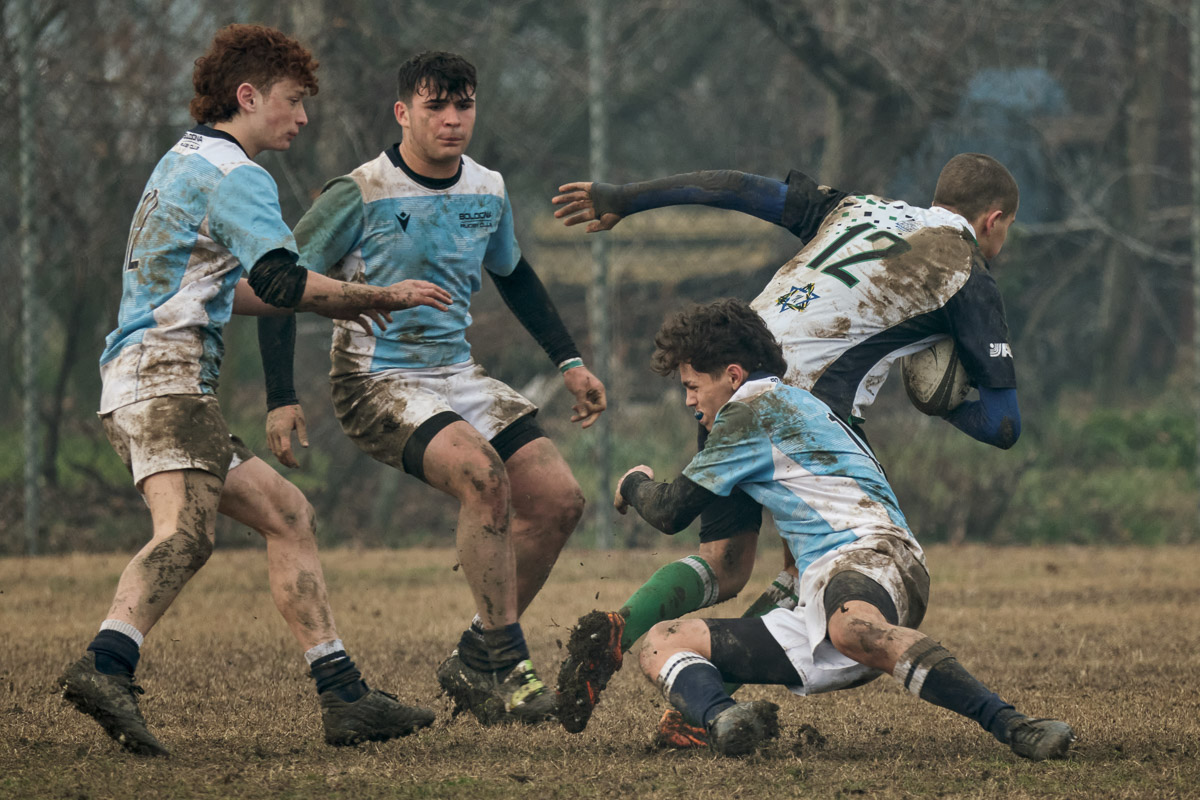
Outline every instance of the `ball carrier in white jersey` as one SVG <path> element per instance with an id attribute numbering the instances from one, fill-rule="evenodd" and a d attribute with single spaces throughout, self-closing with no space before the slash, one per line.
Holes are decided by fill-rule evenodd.
<path id="1" fill-rule="evenodd" d="M 399 737 L 432 723 L 432 711 L 400 704 L 394 696 L 367 687 L 337 634 L 317 553 L 312 510 L 300 492 L 229 433 L 216 399 L 223 329 L 231 313 L 259 315 L 310 311 L 363 324 L 385 324 L 392 311 L 424 304 L 444 310 L 450 294 L 428 282 L 412 281 L 381 287 L 353 286 L 299 268 L 296 244 L 281 217 L 275 183 L 252 159 L 263 150 L 286 150 L 307 120 L 302 100 L 317 91 L 316 61 L 298 42 L 271 28 L 236 24 L 219 30 L 206 54 L 195 62 L 192 114 L 198 123 L 162 158 L 148 181 L 130 231 L 117 329 L 108 336 L 101 362 L 103 385 L 100 414 L 108 438 L 129 469 L 151 512 L 154 535 L 123 571 L 108 615 L 84 656 L 59 678 L 65 699 L 96 719 L 127 750 L 147 756 L 168 753 L 146 726 L 138 706 L 134 673 L 144 638 L 212 552 L 218 511 L 258 531 L 265 539 L 272 597 L 305 653 L 320 698 L 326 741 L 337 746 Z"/>
<path id="2" fill-rule="evenodd" d="M 672 204 L 701 204 L 741 211 L 783 226 L 801 239 L 805 246 L 779 271 L 752 304 L 781 343 L 790 365 L 784 381 L 811 391 L 846 422 L 857 427 L 895 359 L 950 336 L 981 399 L 961 405 L 946 419 L 974 438 L 1002 448 L 1012 447 L 1020 433 L 1015 377 L 1002 300 L 986 265 L 1001 249 L 1017 211 L 1019 192 L 1011 175 L 998 161 L 982 154 L 961 154 L 948 161 L 939 178 L 932 208 L 923 208 L 876 196 L 835 190 L 793 170 L 785 182 L 734 171 L 697 172 L 632 184 L 571 183 L 561 187 L 556 215 L 570 225 L 588 222 L 588 232 L 609 230 L 628 214 Z M 701 518 L 700 554 L 691 558 L 692 571 L 670 564 L 622 607 L 622 645 L 627 648 L 659 618 L 669 618 L 733 596 L 743 588 L 753 567 L 762 510 L 739 491 L 708 506 Z M 785 568 L 747 613 L 752 615 L 794 602 L 796 571 L 785 549 Z M 595 619 L 579 635 L 607 640 L 611 624 Z M 703 732 L 674 734 L 662 731 L 673 746 L 684 746 Z M 600 656 L 598 675 L 615 666 L 612 659 Z M 692 591 L 698 575 L 712 588 Z"/>
<path id="3" fill-rule="evenodd" d="M 395 118 L 403 130 L 403 140 L 346 176 L 331 181 L 295 229 L 305 265 L 356 284 L 376 285 L 419 276 L 447 287 L 455 300 L 449 312 L 398 317 L 373 339 L 338 323 L 332 345 L 333 402 L 344 431 L 369 455 L 455 497 L 461 503 L 457 533 L 458 556 L 478 611 L 452 655 L 438 669 L 439 681 L 460 709 L 469 709 L 483 725 L 506 721 L 539 722 L 553 714 L 554 698 L 534 670 L 518 619 L 540 589 L 583 511 L 584 497 L 569 468 L 535 420 L 536 407 L 510 387 L 492 378 L 471 357 L 467 336 L 470 300 L 486 271 L 517 318 L 547 352 L 576 401 L 572 419 L 587 428 L 605 408 L 604 388 L 588 370 L 536 274 L 521 254 L 513 233 L 512 211 L 502 177 L 465 156 L 475 121 L 476 70 L 464 59 L 451 53 L 431 52 L 415 56 L 399 68 Z M 289 385 L 268 389 L 285 403 L 273 412 L 274 441 L 285 441 L 298 413 Z M 268 333 L 264 340 L 287 342 L 289 334 Z"/>
<path id="4" fill-rule="evenodd" d="M 945 648 L 917 630 L 927 608 L 929 581 L 922 552 L 876 459 L 852 429 L 811 393 L 780 381 L 787 367 L 782 350 L 758 314 L 742 301 L 725 300 L 687 309 L 668 319 L 657 334 L 652 368 L 661 375 L 678 371 L 688 404 L 710 434 L 707 444 L 674 482 L 657 483 L 650 467 L 639 465 L 623 475 L 613 503 L 621 513 L 631 506 L 648 522 L 669 532 L 695 518 L 708 505 L 739 487 L 770 511 L 799 568 L 798 603 L 793 609 L 778 608 L 762 617 L 659 622 L 649 631 L 640 655 L 642 670 L 690 725 L 704 728 L 711 748 L 724 755 L 746 755 L 778 733 L 776 704 L 765 701 L 735 703 L 723 682 L 781 684 L 800 696 L 851 688 L 889 672 L 917 697 L 972 719 L 1020 756 L 1034 760 L 1065 757 L 1074 737 L 1071 727 L 1057 720 L 1027 718 L 971 676 Z"/>

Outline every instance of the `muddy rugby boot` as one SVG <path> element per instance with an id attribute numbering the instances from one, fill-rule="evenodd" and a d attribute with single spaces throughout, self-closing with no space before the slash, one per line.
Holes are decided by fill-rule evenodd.
<path id="1" fill-rule="evenodd" d="M 138 706 L 137 694 L 144 694 L 144 690 L 136 684 L 131 674 L 111 675 L 99 672 L 95 665 L 95 653 L 89 651 L 79 660 L 68 666 L 58 681 L 63 699 L 96 720 L 108 735 L 132 753 L 149 756 L 165 756 L 170 754 L 148 729 Z"/>
<path id="2" fill-rule="evenodd" d="M 704 728 L 691 725 L 686 722 L 679 711 L 674 709 L 668 709 L 663 715 L 658 725 L 654 739 L 654 746 L 663 749 L 684 749 L 708 746 L 708 736 Z"/>
<path id="3" fill-rule="evenodd" d="M 741 756 L 753 753 L 761 743 L 778 736 L 778 705 L 768 701 L 757 700 L 737 704 L 726 709 L 716 716 L 708 728 L 708 742 L 713 750 L 725 756 Z"/>
<path id="4" fill-rule="evenodd" d="M 369 741 L 381 742 L 408 735 L 433 723 L 435 715 L 431 709 L 401 704 L 395 695 L 371 688 L 365 695 L 350 703 L 340 698 L 332 691 L 327 691 L 319 695 L 326 743 L 333 746 L 350 746 Z"/>
<path id="5" fill-rule="evenodd" d="M 566 658 L 560 668 L 557 689 L 557 715 L 565 730 L 571 733 L 579 733 L 585 729 L 601 693 L 614 673 L 620 669 L 624 657 L 620 644 L 626 620 L 619 613 L 594 611 L 580 618 L 569 639 Z"/>
<path id="6" fill-rule="evenodd" d="M 536 674 L 531 661 L 527 659 L 517 664 L 503 677 L 474 669 L 464 663 L 456 650 L 437 670 L 438 682 L 454 703 L 453 716 L 468 710 L 485 726 L 507 723 L 535 724 L 553 719 L 555 700 L 554 696 Z"/>
<path id="7" fill-rule="evenodd" d="M 1034 761 L 1066 758 L 1069 748 L 1075 740 L 1074 732 L 1066 723 L 1051 719 L 1033 719 L 1022 717 L 1011 723 L 1008 729 L 1008 745 L 1015 754 Z"/>

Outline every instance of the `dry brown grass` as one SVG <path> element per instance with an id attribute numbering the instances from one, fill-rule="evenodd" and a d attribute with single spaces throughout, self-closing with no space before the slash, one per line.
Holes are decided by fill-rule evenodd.
<path id="1" fill-rule="evenodd" d="M 311 797 L 621 797 L 751 798 L 756 797 L 1200 797 L 1200 548 L 1143 549 L 1001 548 L 932 548 L 933 598 L 925 627 L 978 676 L 1029 714 L 1059 716 L 1074 725 L 1080 738 L 1069 761 L 1033 764 L 1016 759 L 970 722 L 919 702 L 885 678 L 858 690 L 800 699 L 774 687 L 744 690 L 782 703 L 783 736 L 764 753 L 746 760 L 720 760 L 705 752 L 654 752 L 647 745 L 664 703 L 631 664 L 615 678 L 586 733 L 569 737 L 554 725 L 531 729 L 483 729 L 467 716 L 451 720 L 432 674 L 472 612 L 451 550 L 328 552 L 323 557 L 343 637 L 371 683 L 439 710 L 434 728 L 398 742 L 336 750 L 323 745 L 314 693 L 300 654 L 270 602 L 261 551 L 219 552 L 149 638 L 139 672 L 147 720 L 174 756 L 150 761 L 126 755 L 90 720 L 61 704 L 53 680 L 87 643 L 109 601 L 125 556 L 90 556 L 0 560 L 0 797 L 124 798 Z M 613 608 L 659 565 L 682 553 L 568 551 L 524 624 L 543 677 L 554 677 L 571 621 L 594 607 Z M 760 563 L 752 587 L 772 576 L 778 554 L 773 547 Z M 824 741 L 798 735 L 802 724 L 815 727 Z M 740 614 L 741 600 L 714 611 Z"/>

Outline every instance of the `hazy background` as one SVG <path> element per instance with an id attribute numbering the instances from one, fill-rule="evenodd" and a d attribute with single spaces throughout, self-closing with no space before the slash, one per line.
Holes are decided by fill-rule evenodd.
<path id="1" fill-rule="evenodd" d="M 606 3 L 610 181 L 626 181 L 697 169 L 734 168 L 782 178 L 794 167 L 834 186 L 927 203 L 940 165 L 957 151 L 986 151 L 1008 164 L 1022 187 L 1019 220 L 993 269 L 1008 306 L 1025 432 L 1013 451 L 997 452 L 910 408 L 894 374 L 866 426 L 918 536 L 927 541 L 1185 542 L 1197 539 L 1189 239 L 1187 10 L 1182 0 L 997 0 L 984 6 L 941 0 L 715 0 L 615 0 Z M 277 180 L 285 219 L 293 225 L 326 180 L 349 171 L 400 137 L 391 112 L 396 66 L 420 49 L 452 49 L 479 68 L 478 119 L 469 154 L 507 177 L 523 249 L 542 276 L 586 355 L 590 355 L 586 285 L 591 273 L 587 236 L 553 222 L 549 200 L 563 181 L 589 179 L 586 4 L 574 0 L 489 2 L 99 0 L 39 3 L 36 10 L 37 300 L 43 551 L 130 549 L 146 539 L 150 521 L 96 421 L 102 339 L 114 327 L 128 222 L 154 163 L 190 125 L 191 67 L 219 26 L 233 21 L 272 24 L 302 39 L 320 59 L 320 93 L 306 103 L 311 123 L 288 151 L 258 158 Z M 616 475 L 642 461 L 672 478 L 694 451 L 694 425 L 677 384 L 648 372 L 649 340 L 664 314 L 684 302 L 730 295 L 751 299 L 799 244 L 784 231 L 729 212 L 674 209 L 634 217 L 612 235 L 614 374 L 609 384 Z M 319 510 L 322 542 L 369 546 L 451 542 L 455 507 L 433 490 L 364 457 L 341 433 L 327 399 L 329 323 L 306 315 L 297 346 L 297 381 L 313 440 L 302 470 L 287 472 Z M 0 180 L 13 198 L 0 206 L 0 554 L 23 552 L 17 75 L 13 2 L 0 0 Z M 592 436 L 568 425 L 569 403 L 553 367 L 486 283 L 472 307 L 474 354 L 489 370 L 543 404 L 541 419 L 573 465 L 595 512 L 607 513 L 612 489 L 597 486 Z M 232 428 L 275 464 L 262 445 L 265 408 L 253 321 L 236 319 L 228 328 L 220 398 Z M 653 544 L 659 534 L 622 517 L 618 545 Z M 225 523 L 222 544 L 258 544 L 247 531 Z M 593 542 L 587 521 L 574 541 Z"/>

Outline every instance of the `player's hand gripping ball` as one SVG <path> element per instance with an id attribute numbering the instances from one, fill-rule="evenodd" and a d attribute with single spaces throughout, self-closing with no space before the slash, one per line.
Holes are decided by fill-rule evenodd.
<path id="1" fill-rule="evenodd" d="M 956 346 L 952 339 L 944 339 L 930 347 L 900 359 L 905 389 L 912 404 L 922 413 L 932 416 L 944 416 L 963 402 L 971 390 L 972 385 L 957 355 Z"/>

